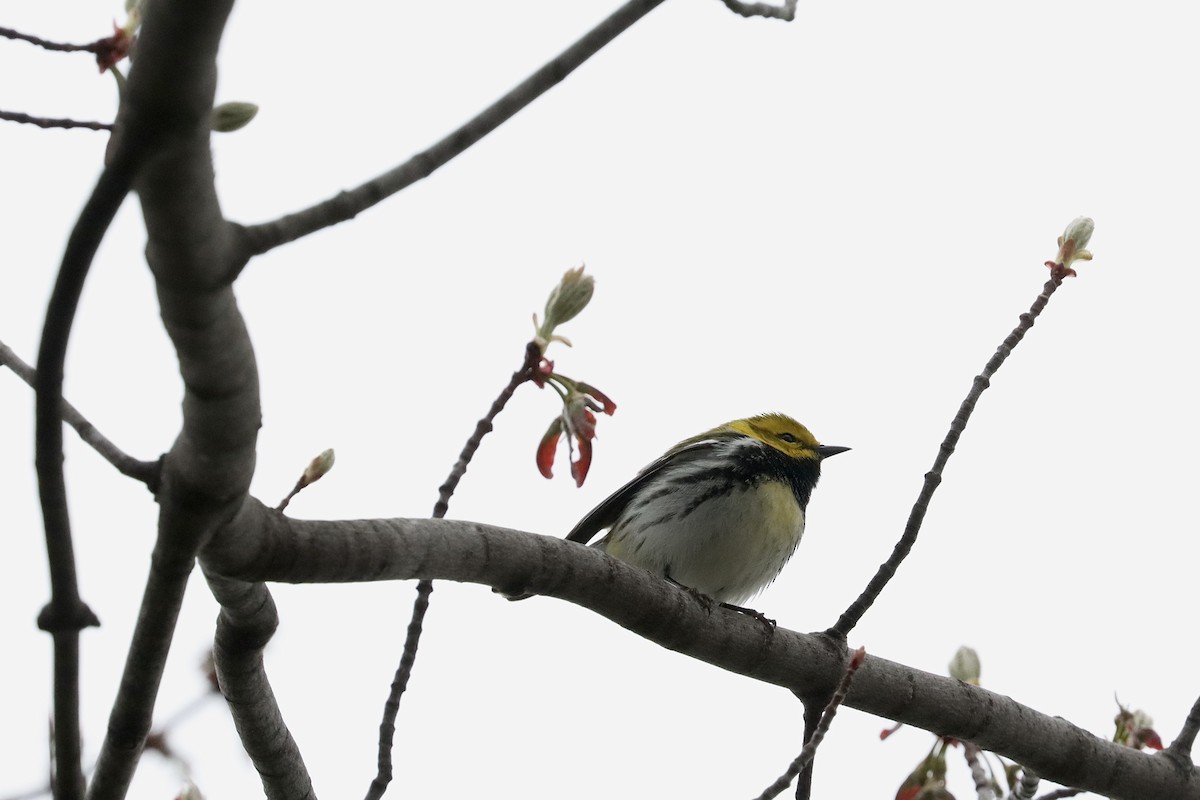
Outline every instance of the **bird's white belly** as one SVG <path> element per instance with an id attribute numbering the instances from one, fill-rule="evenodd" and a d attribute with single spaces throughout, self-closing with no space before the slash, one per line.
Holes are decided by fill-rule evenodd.
<path id="1" fill-rule="evenodd" d="M 772 481 L 704 501 L 693 513 L 680 518 L 651 524 L 641 530 L 617 529 L 596 545 L 613 556 L 696 589 L 720 602 L 743 604 L 773 581 L 796 548 L 803 533 L 805 517 L 790 488 L 779 482 Z M 745 497 L 746 492 L 756 492 L 755 498 Z"/>

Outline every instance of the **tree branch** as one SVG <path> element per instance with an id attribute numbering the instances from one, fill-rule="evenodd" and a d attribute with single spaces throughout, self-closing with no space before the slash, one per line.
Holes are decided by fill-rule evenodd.
<path id="1" fill-rule="evenodd" d="M 64 399 L 60 411 L 62 419 L 76 431 L 80 438 L 120 472 L 145 484 L 153 491 L 157 480 L 158 462 L 141 461 L 125 453 L 99 431 L 71 404 Z M 0 365 L 7 366 L 30 387 L 34 388 L 37 372 L 4 343 L 0 341 Z"/>
<path id="2" fill-rule="evenodd" d="M 113 131 L 114 124 L 91 121 L 82 121 L 66 118 L 54 118 L 36 117 L 19 112 L 11 112 L 0 110 L 0 120 L 12 121 L 18 123 L 31 124 L 44 129 L 55 128 L 67 129 L 78 128 L 100 131 Z"/>
<path id="3" fill-rule="evenodd" d="M 779 19 L 785 21 L 794 21 L 798 0 L 784 0 L 784 4 L 780 6 L 758 2 L 745 2 L 741 0 L 722 0 L 726 7 L 743 17 L 759 17 Z"/>
<path id="4" fill-rule="evenodd" d="M 817 749 L 830 729 L 838 708 L 844 702 L 855 674 L 865 659 L 865 648 L 859 647 L 850 657 L 841 681 L 824 708 L 818 724 L 803 746 L 798 756 L 775 782 L 760 794 L 758 800 L 772 800 L 784 791 L 799 774 L 811 765 Z"/>
<path id="5" fill-rule="evenodd" d="M 81 292 L 97 248 L 129 190 L 135 169 L 136 155 L 124 150 L 104 169 L 69 238 L 48 306 L 39 350 L 36 389 L 35 460 L 51 578 L 52 598 L 38 617 L 39 627 L 53 635 L 55 652 L 54 679 L 56 792 L 59 798 L 81 798 L 84 792 L 79 723 L 79 630 L 100 623 L 79 595 L 63 468 L 62 393 L 66 352 Z"/>
<path id="6" fill-rule="evenodd" d="M 16 30 L 0 27 L 0 38 L 24 41 L 47 50 L 62 52 L 81 52 L 96 53 L 100 46 L 100 42 L 94 42 L 82 45 L 52 42 L 32 35 L 21 33 Z"/>
<path id="7" fill-rule="evenodd" d="M 118 800 L 125 795 L 151 724 L 153 708 L 186 585 L 202 543 L 239 507 L 251 481 L 260 413 L 256 365 L 246 329 L 229 284 L 239 257 L 232 226 L 223 219 L 215 193 L 209 141 L 212 101 L 216 83 L 215 57 L 232 0 L 193 3 L 151 0 L 146 5 L 137 58 L 130 73 L 112 143 L 117 154 L 130 150 L 152 154 L 134 180 L 147 229 L 146 258 L 155 278 L 163 324 L 175 348 L 184 385 L 182 430 L 163 461 L 158 499 L 160 510 L 157 539 L 141 610 L 89 793 L 91 800 Z"/>
<path id="8" fill-rule="evenodd" d="M 478 115 L 431 147 L 391 170 L 370 181 L 311 207 L 270 222 L 245 227 L 244 232 L 250 256 L 258 255 L 319 230 L 345 221 L 427 176 L 473 145 L 558 83 L 611 41 L 665 0 L 630 0 L 608 18 Z"/>
<path id="9" fill-rule="evenodd" d="M 942 478 L 943 471 L 980 397 L 990 384 L 990 378 L 1003 364 L 1014 348 L 1020 343 L 1063 280 L 1063 274 L 1054 272 L 1028 312 L 1021 314 L 1018 324 L 998 348 L 981 373 L 975 378 L 971 389 L 961 405 L 941 445 L 933 467 L 925 476 L 925 482 L 912 509 L 905 529 L 891 556 L 883 563 L 862 593 L 843 613 L 831 630 L 832 634 L 845 639 L 887 585 L 915 543 L 930 501 Z"/>
<path id="10" fill-rule="evenodd" d="M 525 348 L 524 360 L 520 368 L 512 374 L 509 382 L 493 402 L 485 416 L 478 421 L 474 432 L 465 445 L 447 478 L 439 488 L 439 496 L 432 513 L 432 518 L 438 519 L 443 518 L 448 510 L 449 501 L 466 471 L 469 464 L 485 436 L 493 430 L 494 420 L 504 409 L 518 387 L 532 378 L 534 369 L 542 358 L 542 350 L 536 341 L 530 341 Z"/>
<path id="11" fill-rule="evenodd" d="M 964 757 L 969 767 L 976 792 L 976 800 L 996 800 L 996 796 L 987 773 L 984 768 L 981 757 L 982 752 L 978 746 L 972 742 L 963 742 Z"/>
<path id="12" fill-rule="evenodd" d="M 1192 706 L 1181 730 L 1167 749 L 1166 754 L 1177 761 L 1182 766 L 1191 767 L 1193 762 L 1191 753 L 1197 733 L 1200 732 L 1200 698 L 1198 698 Z"/>
<path id="13" fill-rule="evenodd" d="M 262 654 L 278 626 L 278 614 L 271 595 L 262 582 L 249 583 L 222 578 L 206 572 L 210 587 L 221 606 L 214 646 L 214 655 L 220 686 L 230 708 L 239 737 L 259 774 L 268 800 L 312 800 L 315 795 L 308 772 L 297 745 L 285 724 L 265 671 Z"/>
<path id="14" fill-rule="evenodd" d="M 396 720 L 401 697 L 406 690 L 414 664 L 433 587 L 432 581 L 423 580 L 418 583 L 416 596 L 400 663 L 394 676 L 380 726 L 377 772 L 368 789 L 366 800 L 377 800 L 383 796 L 392 777 L 392 752 Z M 484 437 L 493 430 L 494 420 L 503 410 L 519 386 L 532 378 L 534 369 L 542 357 L 542 350 L 535 339 L 527 344 L 522 366 L 512 374 L 509 382 L 493 402 L 484 418 L 478 421 L 474 432 L 465 445 L 447 478 L 439 488 L 439 496 L 432 514 L 433 519 L 442 519 L 448 510 L 449 502 Z"/>
<path id="15" fill-rule="evenodd" d="M 478 523 L 442 520 L 303 521 L 286 518 L 251 498 L 204 549 L 206 568 L 241 580 L 316 583 L 376 580 L 445 579 L 495 586 L 518 585 L 586 607 L 660 645 L 727 670 L 805 694 L 836 684 L 843 674 L 846 652 L 832 652 L 823 636 L 805 635 L 779 628 L 771 632 L 744 615 L 703 604 L 689 592 L 597 551 L 552 537 L 537 536 Z M 974 742 L 984 749 L 1004 755 L 1058 783 L 1114 796 L 1200 800 L 1200 773 L 1180 770 L 1172 761 L 1102 740 L 1060 718 L 1050 717 L 985 689 L 870 656 L 856 675 L 845 705 L 947 736 Z"/>

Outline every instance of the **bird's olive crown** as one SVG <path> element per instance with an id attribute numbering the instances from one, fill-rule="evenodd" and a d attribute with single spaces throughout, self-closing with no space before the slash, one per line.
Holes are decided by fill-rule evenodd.
<path id="1" fill-rule="evenodd" d="M 728 430 L 760 440 L 790 457 L 800 459 L 820 459 L 819 442 L 806 427 L 787 415 L 776 413 L 770 413 L 731 422 L 724 427 Z"/>

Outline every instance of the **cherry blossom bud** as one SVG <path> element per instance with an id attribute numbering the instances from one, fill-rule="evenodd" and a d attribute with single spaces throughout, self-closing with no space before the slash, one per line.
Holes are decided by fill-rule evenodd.
<path id="1" fill-rule="evenodd" d="M 330 471 L 334 465 L 335 459 L 334 450 L 331 448 L 322 452 L 309 463 L 304 472 L 301 479 L 301 483 L 306 486 L 318 480 Z"/>
<path id="2" fill-rule="evenodd" d="M 949 673 L 951 677 L 964 682 L 978 686 L 981 672 L 981 664 L 977 652 L 970 647 L 962 646 L 956 652 L 949 665 Z"/>

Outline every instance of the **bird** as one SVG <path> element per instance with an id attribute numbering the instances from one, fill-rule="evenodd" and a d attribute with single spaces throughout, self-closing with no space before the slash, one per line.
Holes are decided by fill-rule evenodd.
<path id="1" fill-rule="evenodd" d="M 729 422 L 676 444 L 582 518 L 565 539 L 586 545 L 603 530 L 608 532 L 592 546 L 620 560 L 642 568 L 729 607 L 755 614 L 741 606 L 772 583 L 796 550 L 805 528 L 806 510 L 824 460 L 851 448 L 821 444 L 805 426 L 783 413 L 766 413 Z"/>

